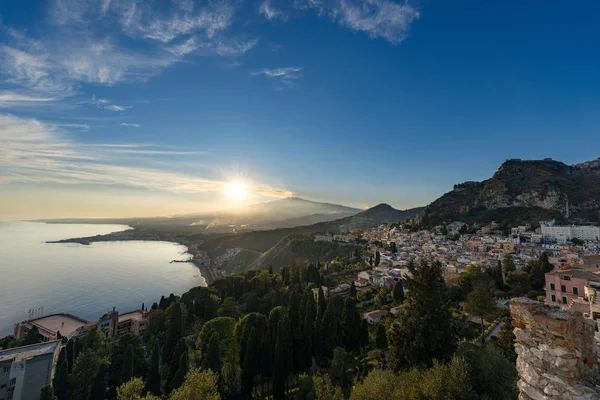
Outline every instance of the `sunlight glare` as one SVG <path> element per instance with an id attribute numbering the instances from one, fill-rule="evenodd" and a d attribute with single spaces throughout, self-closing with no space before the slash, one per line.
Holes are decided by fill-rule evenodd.
<path id="1" fill-rule="evenodd" d="M 235 181 L 229 183 L 226 189 L 229 197 L 233 200 L 237 202 L 237 201 L 241 201 L 244 197 L 246 193 L 246 188 L 244 184 L 240 182 Z"/>

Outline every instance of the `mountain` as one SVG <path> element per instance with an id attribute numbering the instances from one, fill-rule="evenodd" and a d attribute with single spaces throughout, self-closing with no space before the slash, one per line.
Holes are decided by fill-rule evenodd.
<path id="1" fill-rule="evenodd" d="M 562 222 L 600 222 L 600 159 L 576 165 L 568 165 L 551 159 L 537 160 L 510 159 L 503 163 L 491 178 L 482 182 L 467 182 L 455 185 L 454 189 L 430 204 L 418 218 L 426 227 L 453 220 L 460 220 L 466 222 L 488 222 L 492 221 L 513 223 L 530 222 L 548 219 L 556 219 Z"/>
<path id="2" fill-rule="evenodd" d="M 251 205 L 245 208 L 244 213 L 250 215 L 264 214 L 275 215 L 280 219 L 289 218 L 294 218 L 311 215 L 318 214 L 336 215 L 337 214 L 355 214 L 361 211 L 359 209 L 348 207 L 342 205 L 318 202 L 307 200 L 297 197 L 289 197 L 287 198 L 261 203 Z"/>

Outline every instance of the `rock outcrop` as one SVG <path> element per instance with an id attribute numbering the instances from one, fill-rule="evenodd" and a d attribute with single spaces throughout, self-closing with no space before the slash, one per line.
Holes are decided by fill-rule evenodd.
<path id="1" fill-rule="evenodd" d="M 517 356 L 517 368 L 520 378 L 518 382 L 520 400 L 573 399 L 600 399 L 600 377 L 598 372 L 596 343 L 594 337 L 595 329 L 593 321 L 585 319 L 579 314 L 525 298 L 518 298 L 510 300 L 510 307 L 516 340 L 515 349 Z"/>

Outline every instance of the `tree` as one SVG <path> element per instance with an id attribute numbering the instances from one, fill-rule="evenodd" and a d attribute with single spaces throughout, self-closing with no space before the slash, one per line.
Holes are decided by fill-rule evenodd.
<path id="1" fill-rule="evenodd" d="M 303 322 L 304 333 L 304 337 L 303 338 L 305 343 L 304 345 L 306 353 L 305 356 L 305 366 L 309 366 L 312 362 L 312 357 L 314 353 L 313 338 L 315 329 L 314 328 L 315 319 L 316 311 L 315 306 L 314 297 L 310 291 L 305 305 L 304 324 Z"/>
<path id="2" fill-rule="evenodd" d="M 330 296 L 323 318 L 323 350 L 322 348 L 323 354 L 327 357 L 331 357 L 333 350 L 344 343 L 344 338 L 343 325 L 342 325 L 344 309 L 345 308 L 343 299 L 339 296 Z"/>
<path id="3" fill-rule="evenodd" d="M 485 343 L 485 339 L 484 335 L 485 329 L 484 322 L 484 318 L 494 311 L 495 307 L 494 300 L 488 284 L 486 281 L 478 281 L 476 284 L 472 292 L 468 295 L 466 304 L 465 305 L 465 310 L 480 317 L 481 323 L 481 344 Z"/>
<path id="4" fill-rule="evenodd" d="M 394 286 L 393 291 L 393 297 L 394 301 L 400 304 L 404 303 L 404 291 L 402 283 L 402 279 L 399 279 Z"/>
<path id="5" fill-rule="evenodd" d="M 146 384 L 147 384 L 147 390 L 152 394 L 159 396 L 161 391 L 160 360 L 160 348 L 159 341 L 155 340 L 152 352 L 151 359 L 150 368 L 148 372 Z"/>
<path id="6" fill-rule="evenodd" d="M 508 282 L 508 277 L 509 273 L 516 270 L 516 268 L 513 257 L 510 253 L 507 253 L 504 257 L 502 265 L 503 265 L 502 269 L 504 282 L 506 285 Z"/>
<path id="7" fill-rule="evenodd" d="M 354 281 L 352 281 L 350 288 L 350 297 L 356 299 L 357 295 L 357 292 L 356 287 Z"/>
<path id="8" fill-rule="evenodd" d="M 70 399 L 74 400 L 87 399 L 89 398 L 93 385 L 101 365 L 108 364 L 107 360 L 92 349 L 85 349 L 77 357 L 73 366 L 73 371 L 69 376 L 69 388 L 68 390 Z"/>
<path id="9" fill-rule="evenodd" d="M 219 336 L 215 331 L 210 337 L 204 364 L 206 369 L 212 370 L 216 375 L 220 374 L 221 369 L 220 350 Z"/>
<path id="10" fill-rule="evenodd" d="M 42 387 L 40 394 L 39 400 L 57 400 L 57 398 L 54 393 L 52 387 L 49 385 L 45 385 L 47 386 Z"/>
<path id="11" fill-rule="evenodd" d="M 380 255 L 379 251 L 376 251 L 375 256 L 374 265 L 377 266 L 379 265 L 381 259 L 381 255 Z"/>
<path id="12" fill-rule="evenodd" d="M 413 277 L 405 277 L 405 284 L 407 291 L 405 305 L 397 321 L 393 323 L 388 334 L 388 342 L 390 350 L 389 359 L 390 364 L 395 371 L 409 366 L 424 365 L 430 365 L 434 359 L 445 360 L 449 358 L 453 351 L 456 339 L 452 326 L 452 317 L 449 309 L 445 283 L 442 276 L 442 264 L 437 261 L 422 260 L 418 268 L 412 263 L 407 266 Z"/>
<path id="13" fill-rule="evenodd" d="M 348 351 L 353 352 L 357 351 L 361 348 L 360 335 L 360 328 L 361 320 L 360 315 L 356 306 L 356 301 L 352 298 L 346 298 L 343 316 L 343 324 L 342 324 L 344 340 L 343 344 Z"/>
<path id="14" fill-rule="evenodd" d="M 66 358 L 66 352 L 63 347 L 59 356 L 59 362 L 57 363 L 57 367 L 52 386 L 55 394 L 59 400 L 68 400 L 68 362 Z"/>
<path id="15" fill-rule="evenodd" d="M 377 328 L 376 343 L 377 347 L 381 349 L 387 349 L 388 345 L 386 329 L 384 325 L 385 324 L 380 323 Z"/>
<path id="16" fill-rule="evenodd" d="M 221 398 L 218 389 L 217 376 L 211 371 L 202 371 L 196 368 L 189 371 L 185 377 L 183 385 L 173 392 L 169 399 L 170 400 L 220 400 Z"/>
<path id="17" fill-rule="evenodd" d="M 133 347 L 130 343 L 126 349 L 124 360 L 122 368 L 121 382 L 124 383 L 130 381 L 133 376 Z"/>
<path id="18" fill-rule="evenodd" d="M 254 386 L 254 377 L 259 373 L 259 350 L 258 339 L 255 328 L 251 327 L 249 336 L 246 345 L 246 350 L 243 362 L 242 371 L 242 393 L 249 395 L 252 391 Z"/>
<path id="19" fill-rule="evenodd" d="M 183 334 L 183 328 L 182 315 L 181 308 L 179 303 L 174 303 L 171 308 L 169 329 L 165 343 L 163 346 L 162 358 L 164 363 L 170 363 L 171 359 L 173 355 L 173 351 L 176 344 L 181 338 Z M 176 364 L 178 361 L 176 359 Z"/>
<path id="20" fill-rule="evenodd" d="M 344 395 L 339 387 L 333 385 L 329 376 L 325 375 L 326 376 L 313 376 L 313 383 L 315 391 L 316 399 L 321 400 L 321 399 L 332 400 L 344 400 Z"/>
<path id="21" fill-rule="evenodd" d="M 106 385 L 106 380 L 107 368 L 105 364 L 102 364 L 98 370 L 92 389 L 90 400 L 104 400 L 106 397 L 107 386 Z"/>
<path id="22" fill-rule="evenodd" d="M 278 324 L 277 331 L 277 337 L 274 354 L 273 383 L 273 390 L 274 400 L 285 399 L 285 382 L 288 375 L 292 370 L 293 366 L 292 358 L 293 354 L 293 344 L 291 338 L 290 319 L 284 314 Z"/>
<path id="23" fill-rule="evenodd" d="M 169 373 L 167 377 L 167 388 L 172 388 L 171 383 L 180 367 L 180 362 L 181 356 L 185 353 L 187 356 L 188 348 L 185 338 L 181 338 L 177 343 L 173 352 L 169 366 Z"/>
<path id="24" fill-rule="evenodd" d="M 516 362 L 517 357 L 514 346 L 515 338 L 514 331 L 513 327 L 511 323 L 511 316 L 503 319 L 504 324 L 498 333 L 496 337 L 496 345 L 498 350 L 507 360 L 513 364 Z"/>
<path id="25" fill-rule="evenodd" d="M 21 344 L 23 346 L 25 346 L 35 344 L 39 342 L 39 329 L 34 325 L 27 333 Z"/>
<path id="26" fill-rule="evenodd" d="M 369 345 L 370 340 L 369 339 L 369 330 L 368 323 L 365 318 L 361 320 L 360 331 L 360 335 L 361 347 L 365 347 Z"/>
<path id="27" fill-rule="evenodd" d="M 494 268 L 493 273 L 494 281 L 498 289 L 501 290 L 505 288 L 505 285 L 503 271 L 502 262 L 499 260 Z"/>
<path id="28" fill-rule="evenodd" d="M 340 387 L 345 396 L 349 395 L 350 390 L 352 383 L 352 376 L 347 372 L 353 359 L 342 347 L 336 347 L 333 352 L 333 357 L 329 371 L 330 376 L 333 384 Z"/>
<path id="29" fill-rule="evenodd" d="M 121 385 L 117 389 L 117 400 L 160 400 L 159 398 L 153 395 L 142 396 L 142 392 L 144 388 L 144 383 L 141 378 L 137 377 Z"/>
<path id="30" fill-rule="evenodd" d="M 180 387 L 183 383 L 187 374 L 188 370 L 188 355 L 187 351 L 180 356 L 178 368 L 169 386 L 169 391 L 175 390 Z"/>

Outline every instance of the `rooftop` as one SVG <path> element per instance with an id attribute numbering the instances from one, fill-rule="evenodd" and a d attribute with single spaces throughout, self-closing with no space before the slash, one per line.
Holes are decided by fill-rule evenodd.
<path id="1" fill-rule="evenodd" d="M 13 361 L 18 361 L 25 360 L 44 355 L 53 353 L 56 348 L 60 343 L 60 339 L 56 341 L 54 341 L 25 346 L 0 351 L 0 362 L 6 361 L 8 360 Z"/>
<path id="2" fill-rule="evenodd" d="M 131 319 L 142 320 L 144 317 L 144 313 L 140 310 L 137 310 L 129 312 L 119 315 L 118 322 L 123 322 Z"/>
<path id="3" fill-rule="evenodd" d="M 42 328 L 55 333 L 59 330 L 62 336 L 69 336 L 73 332 L 84 325 L 88 324 L 88 321 L 70 314 L 62 313 L 54 314 L 28 321 Z"/>

